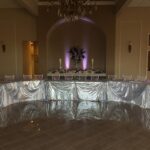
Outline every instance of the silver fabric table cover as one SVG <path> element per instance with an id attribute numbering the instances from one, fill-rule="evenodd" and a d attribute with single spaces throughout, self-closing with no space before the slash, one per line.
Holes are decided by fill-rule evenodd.
<path id="1" fill-rule="evenodd" d="M 77 81 L 54 81 L 37 80 L 33 81 L 24 81 L 16 82 L 1 84 L 0 87 L 0 126 L 5 126 L 10 123 L 15 122 L 32 119 L 40 117 L 49 117 L 52 115 L 63 117 L 69 119 L 81 119 L 86 118 L 119 120 L 136 121 L 141 124 L 148 128 L 150 127 L 150 114 L 149 110 L 150 106 L 150 84 L 146 82 L 138 82 L 132 81 L 128 82 L 122 81 L 95 81 L 87 81 L 83 82 Z"/>
<path id="2" fill-rule="evenodd" d="M 150 108 L 150 84 L 149 84 L 145 82 L 138 82 L 132 81 L 128 82 L 118 81 L 95 82 L 81 82 L 69 81 L 71 82 L 65 81 L 61 81 L 63 82 L 57 81 L 47 82 L 46 84 L 46 88 L 47 100 L 69 100 L 88 101 L 110 101 L 131 103 L 139 106 L 143 108 Z"/>
<path id="3" fill-rule="evenodd" d="M 80 100 L 93 101 L 106 100 L 106 94 L 107 92 L 106 87 L 106 83 L 104 82 L 76 82 L 72 81 L 72 82 L 63 81 L 61 82 L 48 82 L 47 85 L 47 99 L 54 100 Z"/>
<path id="4" fill-rule="evenodd" d="M 108 101 L 125 102 L 134 104 L 139 106 L 143 108 L 150 108 L 150 84 L 149 84 L 145 82 L 132 82 L 134 81 L 129 82 L 117 81 L 95 82 L 90 82 L 68 81 L 51 81 L 38 80 L 34 81 L 24 81 L 8 83 L 0 85 L 0 107 L 5 107 L 11 104 L 21 102 L 37 100 L 60 100 L 64 101 L 65 100 L 70 101 L 74 100 L 83 101 Z"/>
<path id="5" fill-rule="evenodd" d="M 44 100 L 45 98 L 45 82 L 43 81 L 37 80 L 35 81 L 25 81 L 15 82 L 3 84 L 0 87 L 0 107 L 5 107 L 11 104 L 16 103 L 28 101 L 39 100 Z"/>

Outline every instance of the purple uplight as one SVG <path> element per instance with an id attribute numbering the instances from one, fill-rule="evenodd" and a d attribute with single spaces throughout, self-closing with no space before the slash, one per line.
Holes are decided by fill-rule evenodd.
<path id="1" fill-rule="evenodd" d="M 49 30 L 47 34 L 47 52 L 48 54 L 49 42 L 48 44 L 51 35 L 53 31 L 63 24 L 67 23 L 66 22 L 66 20 L 64 19 L 60 19 L 62 20 L 58 20 Z M 84 35 L 84 41 L 83 48 L 85 48 L 85 57 L 82 61 L 82 66 L 83 70 L 86 70 L 88 67 L 88 47 L 87 42 L 88 44 L 88 39 L 85 39 L 89 36 Z M 65 55 L 64 53 L 65 57 L 65 69 L 70 69 L 70 54 L 68 52 L 69 50 L 67 45 L 67 48 L 65 45 Z M 95 22 L 90 19 L 85 17 L 82 17 L 78 19 L 81 19 L 79 20 L 86 22 L 86 23 L 95 24 Z M 70 43 L 70 42 L 66 42 L 68 46 L 68 43 Z"/>
<path id="2" fill-rule="evenodd" d="M 82 65 L 84 71 L 85 70 L 87 69 L 88 57 L 87 50 L 85 50 L 85 57 L 82 61 Z"/>
<path id="3" fill-rule="evenodd" d="M 68 51 L 69 51 L 67 48 L 65 55 L 65 68 L 68 70 L 70 67 L 70 56 Z"/>

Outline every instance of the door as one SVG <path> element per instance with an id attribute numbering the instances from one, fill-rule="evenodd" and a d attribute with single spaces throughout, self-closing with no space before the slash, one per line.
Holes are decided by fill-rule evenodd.
<path id="1" fill-rule="evenodd" d="M 38 49 L 37 42 L 33 41 L 24 41 L 23 44 L 23 74 L 28 75 L 30 75 L 37 74 L 38 70 Z"/>

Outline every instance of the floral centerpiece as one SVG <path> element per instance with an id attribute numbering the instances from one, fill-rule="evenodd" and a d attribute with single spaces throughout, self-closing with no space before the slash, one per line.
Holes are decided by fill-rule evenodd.
<path id="1" fill-rule="evenodd" d="M 71 60 L 72 60 L 74 64 L 76 69 L 78 69 L 80 64 L 82 61 L 83 58 L 84 60 L 85 56 L 85 51 L 81 48 L 76 47 L 74 46 L 75 47 L 71 47 L 69 51 Z"/>

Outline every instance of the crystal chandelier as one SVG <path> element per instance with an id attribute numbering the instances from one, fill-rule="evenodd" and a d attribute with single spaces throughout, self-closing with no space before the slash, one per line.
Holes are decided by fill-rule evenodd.
<path id="1" fill-rule="evenodd" d="M 79 18 L 84 16 L 88 14 L 92 14 L 93 10 L 96 10 L 97 9 L 97 5 L 93 3 L 90 3 L 93 1 L 89 0 L 57 0 L 57 3 L 55 0 L 55 3 L 54 3 L 54 1 L 49 0 L 50 5 L 54 5 L 55 4 L 55 6 L 57 4 L 58 8 L 57 12 L 59 17 L 63 17 L 66 21 L 75 21 L 79 19 Z"/>

